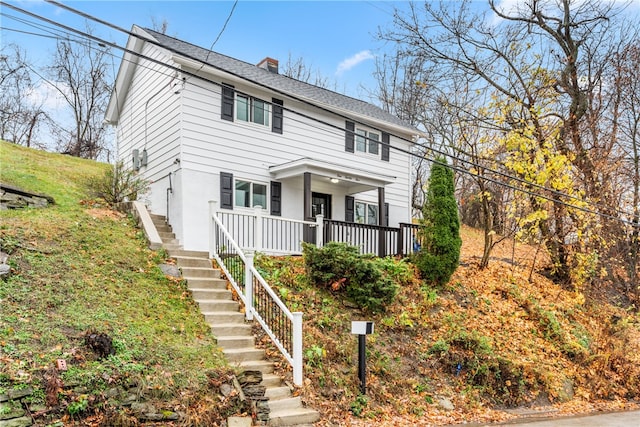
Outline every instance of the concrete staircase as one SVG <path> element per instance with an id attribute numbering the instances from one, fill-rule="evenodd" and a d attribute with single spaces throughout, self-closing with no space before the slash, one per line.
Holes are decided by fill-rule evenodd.
<path id="1" fill-rule="evenodd" d="M 213 268 L 207 252 L 202 252 L 183 250 L 163 216 L 151 215 L 152 220 L 163 242 L 164 247 L 180 268 L 194 299 L 198 304 L 205 319 L 229 363 L 243 370 L 257 370 L 263 373 L 262 385 L 266 387 L 265 396 L 269 398 L 270 416 L 269 426 L 290 426 L 311 424 L 319 420 L 319 412 L 303 407 L 300 397 L 293 397 L 291 388 L 283 382 L 282 378 L 274 373 L 274 364 L 266 360 L 264 350 L 256 348 L 250 324 L 246 322 L 244 314 L 240 312 L 240 304 L 232 299 L 232 292 L 228 290 L 226 280 L 221 278 L 221 270 Z"/>

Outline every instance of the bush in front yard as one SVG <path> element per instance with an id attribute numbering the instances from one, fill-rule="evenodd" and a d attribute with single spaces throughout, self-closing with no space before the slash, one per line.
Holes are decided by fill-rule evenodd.
<path id="1" fill-rule="evenodd" d="M 149 183 L 143 179 L 131 168 L 126 168 L 122 162 L 118 162 L 117 164 L 113 165 L 101 176 L 91 178 L 85 183 L 91 196 L 102 199 L 111 207 L 115 207 L 120 203 L 126 200 L 136 200 L 139 194 L 145 193 L 149 187 Z"/>
<path id="2" fill-rule="evenodd" d="M 351 301 L 361 308 L 372 311 L 381 311 L 392 302 L 398 290 L 398 286 L 394 282 L 383 270 L 384 263 L 377 262 L 370 256 L 360 255 L 357 247 L 345 243 L 331 242 L 320 249 L 310 244 L 303 244 L 304 257 L 307 275 L 310 282 L 317 286 L 325 288 L 332 292 L 344 294 Z"/>
<path id="3" fill-rule="evenodd" d="M 445 158 L 439 158 L 437 162 L 433 164 L 429 180 L 426 199 L 423 208 L 423 227 L 419 236 L 422 244 L 421 250 L 414 255 L 413 262 L 419 270 L 423 279 L 430 284 L 443 285 L 447 283 L 458 266 L 461 246 L 460 227 L 457 204 L 454 194 L 455 189 L 453 170 L 447 166 Z"/>

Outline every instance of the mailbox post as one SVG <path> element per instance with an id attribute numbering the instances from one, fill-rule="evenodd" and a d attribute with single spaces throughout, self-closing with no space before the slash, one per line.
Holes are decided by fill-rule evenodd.
<path id="1" fill-rule="evenodd" d="M 352 321 L 351 334 L 358 334 L 358 340 L 359 366 L 358 375 L 361 386 L 361 392 L 364 396 L 366 393 L 366 335 L 374 333 L 374 323 L 367 321 Z"/>

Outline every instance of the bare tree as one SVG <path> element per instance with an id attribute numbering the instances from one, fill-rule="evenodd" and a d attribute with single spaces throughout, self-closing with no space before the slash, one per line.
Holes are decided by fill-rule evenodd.
<path id="1" fill-rule="evenodd" d="M 383 55 L 376 63 L 377 91 L 374 95 L 378 98 L 385 110 L 401 118 L 421 130 L 423 136 L 414 148 L 416 154 L 414 158 L 412 204 L 415 213 L 419 213 L 424 197 L 430 162 L 426 160 L 435 158 L 443 153 L 450 154 L 452 164 L 458 168 L 469 169 L 474 165 L 493 166 L 495 162 L 492 156 L 489 130 L 480 125 L 488 120 L 478 116 L 477 106 L 485 105 L 487 98 L 486 94 L 468 90 L 473 84 L 466 74 L 448 78 L 447 84 L 443 84 L 442 76 L 449 74 L 450 68 L 427 61 L 425 57 L 415 56 L 410 52 L 399 51 L 391 55 Z M 485 244 L 480 267 L 485 268 L 488 264 L 492 248 L 500 241 L 496 237 L 498 225 L 503 225 L 500 203 L 502 191 L 486 179 L 484 167 L 473 167 L 474 172 L 468 175 L 456 174 L 461 219 L 464 224 L 480 227 L 484 230 Z"/>
<path id="2" fill-rule="evenodd" d="M 640 60 L 640 36 L 629 42 L 616 58 L 616 86 L 619 90 L 620 108 L 619 133 L 620 163 L 623 173 L 620 180 L 620 184 L 626 184 L 619 204 L 629 208 L 628 220 L 630 224 L 628 228 L 628 237 L 622 251 L 628 253 L 628 280 L 627 291 L 634 291 L 640 298 L 640 282 L 638 284 L 640 248 L 640 71 L 638 67 Z"/>
<path id="3" fill-rule="evenodd" d="M 152 24 L 152 28 L 153 30 L 162 34 L 167 34 L 168 26 L 169 28 L 169 23 L 166 18 L 162 18 L 160 22 L 156 17 L 152 16 L 151 19 Z"/>
<path id="4" fill-rule="evenodd" d="M 469 83 L 467 90 L 491 95 L 491 103 L 483 106 L 456 103 L 453 107 L 460 111 L 483 110 L 478 125 L 486 125 L 481 118 L 491 118 L 486 109 L 491 106 L 494 118 L 489 124 L 505 138 L 517 137 L 528 144 L 520 146 L 519 165 L 510 172 L 521 176 L 514 183 L 521 186 L 528 196 L 531 211 L 546 211 L 535 223 L 552 258 L 557 279 L 568 280 L 576 261 L 576 235 L 582 236 L 577 242 L 581 253 L 607 250 L 607 243 L 596 233 L 580 234 L 594 224 L 592 230 L 604 225 L 603 217 L 615 217 L 619 214 L 614 207 L 615 193 L 610 184 L 614 161 L 611 155 L 614 135 L 603 132 L 602 109 L 611 110 L 611 106 L 597 103 L 598 93 L 605 86 L 602 79 L 610 63 L 608 58 L 622 46 L 621 16 L 612 3 L 595 0 L 581 2 L 533 0 L 508 4 L 512 8 L 504 11 L 495 0 L 488 0 L 489 13 L 477 13 L 470 1 L 417 4 L 411 3 L 408 11 L 395 11 L 393 29 L 383 34 L 382 38 L 396 43 L 402 53 L 436 71 L 437 86 L 446 88 L 454 86 L 451 82 L 464 76 Z M 539 172 L 558 159 L 568 163 L 564 174 L 574 180 L 570 189 L 574 198 L 559 198 L 560 176 L 547 176 Z M 603 215 L 599 219 L 571 207 L 572 202 L 599 212 Z M 538 162 L 539 171 L 521 169 L 527 163 Z M 591 266 L 596 271 L 607 262 L 601 259 Z M 523 183 L 533 178 L 537 180 L 528 185 Z"/>
<path id="5" fill-rule="evenodd" d="M 23 51 L 16 45 L 3 46 L 0 56 L 0 138 L 4 140 L 29 147 L 33 145 L 39 127 L 47 118 L 47 114 L 43 111 L 42 102 L 36 102 L 33 97 L 29 97 L 35 90 L 29 64 Z"/>
<path id="6" fill-rule="evenodd" d="M 281 71 L 282 74 L 288 77 L 307 83 L 309 83 L 322 88 L 335 90 L 336 82 L 331 83 L 328 77 L 324 76 L 317 70 L 313 70 L 310 64 L 306 63 L 302 57 L 300 57 L 294 60 L 290 52 L 287 61 Z"/>
<path id="7" fill-rule="evenodd" d="M 74 40 L 69 39 L 57 42 L 57 48 L 51 65 L 48 69 L 54 86 L 72 112 L 74 128 L 69 130 L 66 140 L 62 140 L 62 151 L 74 156 L 95 159 L 100 155 L 105 148 L 105 129 L 103 123 L 103 117 L 111 90 L 111 86 L 109 82 L 109 70 L 107 60 L 110 54 L 108 48 L 97 44 L 89 40 Z M 89 27 L 86 32 L 92 33 Z"/>

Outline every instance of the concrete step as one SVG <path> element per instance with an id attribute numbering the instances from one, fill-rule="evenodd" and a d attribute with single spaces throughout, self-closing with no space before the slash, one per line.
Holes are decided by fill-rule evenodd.
<path id="1" fill-rule="evenodd" d="M 229 349 L 223 349 L 223 353 L 229 362 L 232 364 L 239 362 L 260 361 L 264 361 L 265 353 L 264 349 L 258 349 L 254 347 L 245 347 L 247 348 Z"/>
<path id="2" fill-rule="evenodd" d="M 194 257 L 174 257 L 178 266 L 183 267 L 190 267 L 209 268 L 213 269 L 211 262 L 208 258 Z M 220 277 L 221 273 L 219 269 L 215 269 L 213 270 L 218 272 L 218 277 Z"/>
<path id="3" fill-rule="evenodd" d="M 300 407 L 279 411 L 275 411 L 271 410 L 270 415 L 270 419 L 267 426 L 293 426 L 310 425 L 320 420 L 320 415 L 316 410 Z M 270 407 L 272 402 L 269 401 Z"/>
<path id="4" fill-rule="evenodd" d="M 237 336 L 252 336 L 252 330 L 251 326 L 245 323 L 246 324 L 220 324 L 210 325 L 211 330 L 214 337 Z"/>
<path id="5" fill-rule="evenodd" d="M 220 299 L 216 300 L 212 299 L 206 300 L 196 300 L 201 312 L 204 313 L 215 311 L 224 311 L 237 312 L 240 308 L 240 304 L 229 297 L 228 299 Z M 232 291 L 227 291 L 230 296 Z"/>
<path id="6" fill-rule="evenodd" d="M 178 252 L 182 252 L 184 251 L 182 246 L 181 245 L 172 243 L 173 244 L 163 244 L 163 248 L 168 252 L 170 256 L 173 256 L 173 254 Z"/>
<path id="7" fill-rule="evenodd" d="M 193 257 L 208 258 L 210 254 L 206 251 L 201 251 L 185 250 L 181 247 L 179 248 L 165 248 L 169 253 L 170 257 Z"/>
<path id="8" fill-rule="evenodd" d="M 156 228 L 156 229 L 158 232 L 159 235 L 163 241 L 164 242 L 169 241 L 167 240 L 172 240 L 176 238 L 175 234 L 173 232 L 169 232 L 157 230 L 157 227 Z"/>
<path id="9" fill-rule="evenodd" d="M 161 238 L 163 246 L 164 247 L 166 247 L 166 245 L 170 245 L 175 246 L 180 244 L 178 243 L 180 243 L 178 239 L 169 239 Z"/>
<path id="10" fill-rule="evenodd" d="M 188 280 L 188 288 L 191 290 L 220 290 L 224 290 L 228 289 L 226 280 L 222 279 L 214 278 L 197 278 L 190 277 Z"/>
<path id="11" fill-rule="evenodd" d="M 218 324 L 244 324 L 245 317 L 244 313 L 241 313 L 237 311 L 218 311 L 214 312 L 203 312 L 205 322 L 211 325 Z"/>
<path id="12" fill-rule="evenodd" d="M 203 267 L 181 267 L 182 273 L 184 278 L 188 280 L 190 278 L 219 278 L 220 274 L 219 270 L 215 270 L 210 267 L 201 268 Z"/>
<path id="13" fill-rule="evenodd" d="M 291 389 L 287 386 L 280 385 L 276 387 L 267 387 L 265 392 L 265 396 L 272 400 L 276 400 L 288 398 L 292 397 Z"/>
<path id="14" fill-rule="evenodd" d="M 272 362 L 270 362 L 263 360 L 256 360 L 252 361 L 246 361 L 234 364 L 244 371 L 249 370 L 256 370 L 262 372 L 264 376 L 264 374 L 273 374 L 274 370 L 274 366 Z"/>
<path id="15" fill-rule="evenodd" d="M 300 396 L 290 397 L 290 398 L 274 400 L 269 402 L 269 406 L 272 413 L 297 408 L 302 408 L 302 404 Z"/>
<path id="16" fill-rule="evenodd" d="M 156 229 L 159 233 L 162 232 L 166 232 L 171 233 L 173 232 L 171 226 L 168 225 L 163 223 L 157 223 L 155 222 L 153 223 Z"/>
<path id="17" fill-rule="evenodd" d="M 245 336 L 223 336 L 217 338 L 217 342 L 218 346 L 224 349 L 236 349 L 240 348 L 253 347 L 255 344 L 255 338 L 253 335 Z M 277 381 L 280 381 L 279 376 Z"/>
<path id="18" fill-rule="evenodd" d="M 197 288 L 191 289 L 193 298 L 200 304 L 201 311 L 229 311 L 228 307 L 220 310 L 216 308 L 218 302 L 221 301 L 227 302 L 232 299 L 232 292 L 226 289 L 210 289 Z M 234 311 L 238 310 L 237 305 Z M 192 292 L 195 291 L 195 294 Z"/>
<path id="19" fill-rule="evenodd" d="M 282 379 L 279 375 L 271 373 L 267 374 L 263 373 L 263 379 L 261 383 L 261 385 L 262 385 L 268 388 L 271 387 L 280 387 L 282 384 Z"/>

